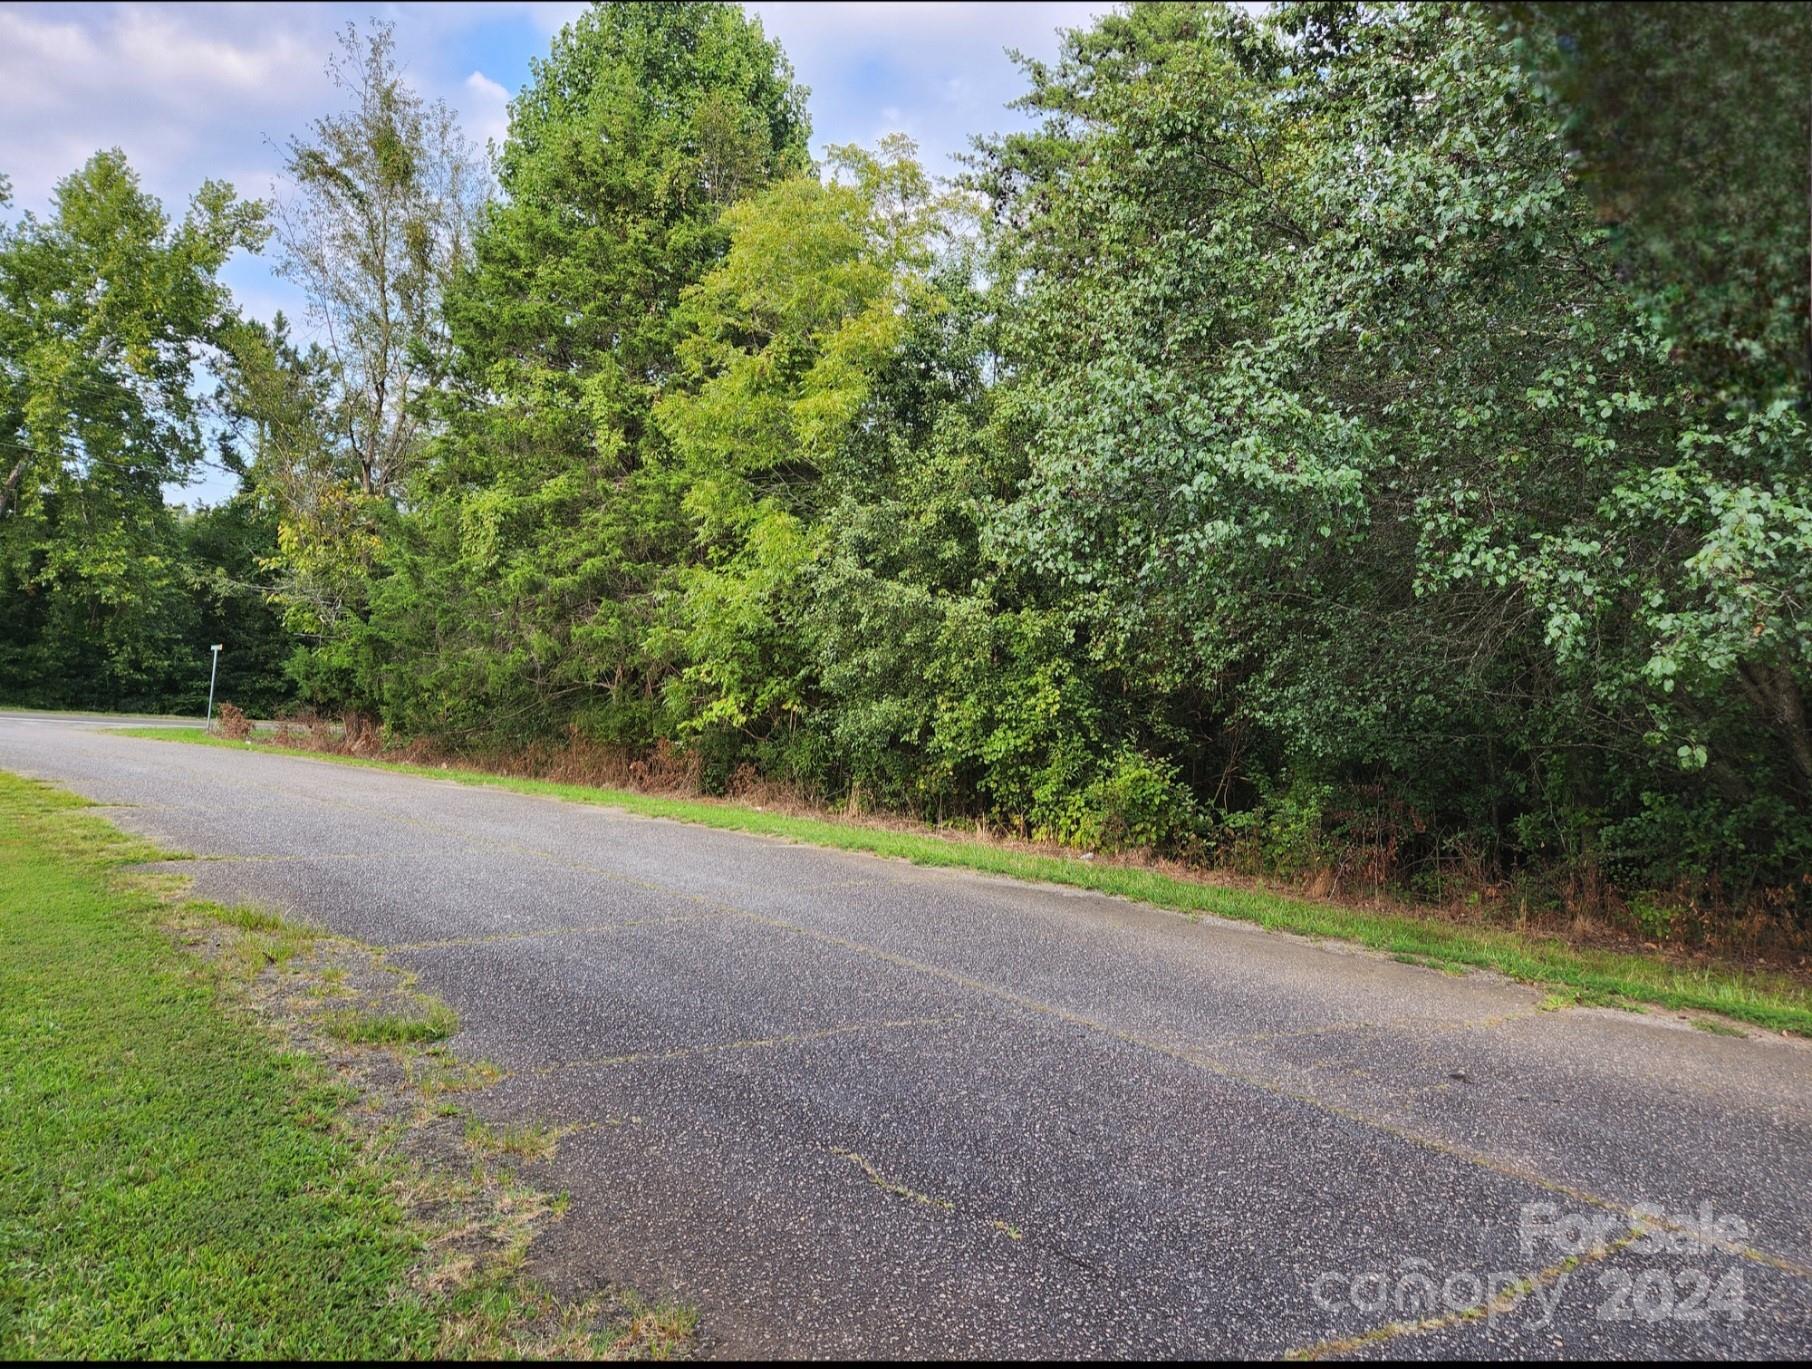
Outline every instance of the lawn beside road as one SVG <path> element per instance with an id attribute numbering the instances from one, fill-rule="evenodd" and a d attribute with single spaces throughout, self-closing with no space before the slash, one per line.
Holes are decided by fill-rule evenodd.
<path id="1" fill-rule="evenodd" d="M 1215 916 L 1316 938 L 1351 942 L 1404 960 L 1450 971 L 1486 970 L 1547 989 L 1556 1010 L 1580 1002 L 1712 1014 L 1763 1029 L 1812 1037 L 1812 988 L 1790 976 L 1726 962 L 1685 963 L 1661 953 L 1645 954 L 1575 945 L 1553 936 L 1501 927 L 1295 897 L 1268 890 L 1197 881 L 1153 869 L 1037 852 L 949 835 L 778 813 L 730 801 L 668 797 L 500 775 L 477 770 L 433 767 L 228 739 L 214 734 L 119 727 L 117 735 L 254 752 L 268 752 L 618 808 L 633 813 L 904 860 L 924 866 L 966 869 L 1125 897 L 1191 916 Z"/>
<path id="2" fill-rule="evenodd" d="M 0 771 L 0 1357 L 13 1358 L 419 1358 L 435 1356 L 665 1357 L 684 1349 L 691 1314 L 610 1290 L 581 1304 L 561 1304 L 519 1274 L 536 1219 L 558 1208 L 497 1165 L 489 1131 L 453 1100 L 497 1077 L 428 1043 L 457 1026 L 448 1010 L 400 986 L 387 993 L 428 1004 L 427 1031 L 376 1030 L 396 1019 L 363 1012 L 350 984 L 377 953 L 250 910 L 225 909 L 181 897 L 182 880 L 126 871 L 133 863 L 170 858 L 91 814 L 74 795 Z M 338 1054 L 381 1053 L 396 1082 L 387 1096 L 342 1058 L 331 1071 L 317 1056 L 322 1038 L 349 1043 Z M 465 1139 L 438 1168 L 415 1163 L 408 1146 L 436 1129 Z M 380 1133 L 346 1123 L 354 1105 L 385 1118 Z M 240 1005 L 262 985 L 261 1026 Z M 325 1015 L 309 1005 L 326 994 L 341 1006 Z"/>
<path id="3" fill-rule="evenodd" d="M 108 878 L 123 864 L 160 854 L 81 813 L 79 799 L 0 773 L 0 1202 L 0 1353 L 9 1357 L 396 1356 L 425 1353 L 434 1343 L 435 1319 L 402 1285 L 418 1247 L 375 1172 L 321 1124 L 339 1106 L 334 1088 L 302 1060 L 280 1054 L 255 1029 L 222 1013 L 213 987 L 156 927 L 157 894 L 131 891 Z"/>

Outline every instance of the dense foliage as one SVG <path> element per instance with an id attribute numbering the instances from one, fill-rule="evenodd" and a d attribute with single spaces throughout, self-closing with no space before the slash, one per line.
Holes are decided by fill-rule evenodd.
<path id="1" fill-rule="evenodd" d="M 1812 900 L 1812 459 L 1807 190 L 1809 20 L 1801 6 L 1379 5 L 1300 3 L 1253 15 L 1208 4 L 1136 5 L 1067 36 L 1057 61 L 1026 64 L 1029 131 L 979 142 L 959 187 L 934 184 L 901 139 L 809 161 L 805 98 L 778 48 L 731 5 L 598 5 L 563 32 L 512 107 L 493 200 L 474 212 L 457 136 L 402 88 L 379 35 L 351 118 L 323 122 L 295 164 L 376 169 L 359 206 L 414 224 L 421 249 L 366 267 L 411 302 L 408 431 L 375 479 L 371 431 L 396 432 L 395 390 L 358 410 L 374 369 L 235 324 L 222 390 L 251 473 L 243 503 L 185 522 L 142 500 L 123 527 L 157 524 L 237 584 L 261 577 L 301 644 L 290 674 L 309 704 L 370 713 L 397 735 L 500 752 L 555 741 L 683 748 L 712 788 L 757 774 L 826 801 L 976 821 L 1089 849 L 1146 848 L 1346 882 L 1524 889 L 1559 902 L 1621 893 L 1655 933 L 1686 909 L 1804 915 Z M 74 458 L 0 515 L 0 693 L 49 699 L 51 671 L 87 672 L 95 702 L 160 688 L 106 627 L 110 570 L 58 529 L 98 467 Z M 32 244 L 86 231 L 74 197 L 126 171 L 103 157 L 71 185 L 56 228 L 26 219 L 7 239 L 6 440 L 34 453 L 55 445 L 36 342 Z M 255 218 L 208 190 L 181 236 L 146 217 L 138 250 L 207 286 L 219 252 L 254 233 Z M 164 453 L 148 489 L 196 451 L 178 382 L 116 443 Z M 167 321 L 173 334 L 218 346 L 218 300 Z M 175 594 L 145 558 L 129 559 L 133 595 Z M 293 270 L 309 271 L 320 235 L 284 241 Z"/>

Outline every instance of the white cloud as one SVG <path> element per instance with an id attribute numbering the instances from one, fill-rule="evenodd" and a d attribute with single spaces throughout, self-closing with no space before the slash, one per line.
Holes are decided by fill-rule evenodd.
<path id="1" fill-rule="evenodd" d="M 462 121 L 469 136 L 482 147 L 488 142 L 501 145 L 508 130 L 508 103 L 510 95 L 506 88 L 480 71 L 474 70 L 467 77 L 463 86 L 466 97 L 461 109 Z"/>
<path id="2" fill-rule="evenodd" d="M 468 136 L 481 145 L 506 133 L 508 89 L 483 71 L 449 65 L 450 53 L 474 24 L 501 16 L 519 19 L 526 9 L 536 27 L 557 26 L 578 10 L 575 5 L 279 5 L 221 4 L 163 5 L 133 3 L 101 6 L 9 5 L 0 9 L 0 172 L 10 178 L 15 210 L 46 211 L 55 185 L 101 148 L 120 146 L 145 185 L 175 218 L 203 179 L 225 179 L 247 198 L 267 198 L 284 189 L 282 146 L 317 116 L 342 104 L 325 69 L 345 23 L 390 19 L 397 24 L 398 54 L 410 83 L 454 106 Z M 247 313 L 267 318 L 280 306 L 300 327 L 303 314 L 295 289 L 274 277 L 267 257 L 234 261 L 226 274 Z"/>
<path id="3" fill-rule="evenodd" d="M 1089 0 L 1035 3 L 937 3 L 931 0 L 813 0 L 807 4 L 790 0 L 756 0 L 746 6 L 760 16 L 769 32 L 803 40 L 800 51 L 809 46 L 851 47 L 874 41 L 943 47 L 957 39 L 964 45 L 1043 47 L 1055 26 L 1073 27 L 1112 7 L 1111 3 L 1093 3 Z"/>
<path id="4" fill-rule="evenodd" d="M 203 8 L 166 10 L 131 4 L 78 20 L 54 11 L 0 10 L 0 87 L 9 92 L 0 124 L 5 164 L 21 204 L 43 203 L 55 182 L 101 147 L 121 146 L 154 193 L 177 202 L 209 175 L 221 175 L 222 165 L 263 163 L 262 132 L 287 132 L 301 106 L 318 105 L 325 85 L 322 42 L 279 20 L 251 26 L 231 13 L 217 26 Z"/>
<path id="5" fill-rule="evenodd" d="M 1022 120 L 1004 107 L 1024 86 L 1007 49 L 1047 58 L 1057 51 L 1059 29 L 1082 26 L 1112 7 L 1111 0 L 1065 0 L 1061 3 L 904 3 L 894 0 L 865 3 L 781 3 L 776 0 L 759 0 L 748 5 L 787 52 L 801 80 L 812 89 L 814 144 L 874 139 L 878 132 L 901 130 L 913 134 L 929 169 L 949 173 L 951 155 L 966 150 L 971 136 L 1021 124 Z"/>
<path id="6" fill-rule="evenodd" d="M 20 206 L 42 209 L 55 183 L 100 147 L 121 146 L 150 189 L 174 210 L 201 181 L 234 166 L 261 169 L 275 160 L 271 148 L 304 129 L 310 119 L 339 104 L 324 67 L 346 22 L 394 21 L 406 77 L 426 94 L 448 99 L 479 143 L 504 131 L 506 88 L 480 72 L 445 72 L 444 55 L 464 32 L 485 21 L 527 15 L 537 27 L 556 28 L 580 8 L 574 5 L 126 4 L 100 6 L 16 5 L 0 8 L 0 169 L 10 176 Z M 235 183 L 247 194 L 266 194 L 269 175 L 252 184 Z"/>
<path id="7" fill-rule="evenodd" d="M 190 22 L 186 11 L 133 6 L 122 9 L 120 21 L 107 35 L 130 80 L 195 107 L 223 108 L 214 102 L 224 96 L 258 100 L 270 98 L 271 93 L 317 84 L 323 60 L 318 46 L 288 28 L 265 26 L 247 34 L 214 34 Z"/>
<path id="8" fill-rule="evenodd" d="M 487 77 L 483 72 L 474 70 L 466 79 L 465 86 L 475 97 L 499 103 L 508 102 L 508 93 L 503 86 Z"/>

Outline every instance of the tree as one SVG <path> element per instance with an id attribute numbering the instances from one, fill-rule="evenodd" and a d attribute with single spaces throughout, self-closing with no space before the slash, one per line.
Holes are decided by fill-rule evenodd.
<path id="1" fill-rule="evenodd" d="M 282 254 L 278 270 L 301 287 L 331 363 L 333 449 L 323 455 L 332 474 L 350 473 L 366 496 L 395 497 L 421 450 L 429 414 L 428 396 L 441 378 L 448 350 L 442 311 L 443 292 L 467 262 L 471 227 L 485 192 L 485 173 L 476 151 L 461 135 L 453 113 L 442 101 L 427 102 L 406 84 L 395 57 L 393 27 L 379 24 L 366 39 L 349 24 L 327 69 L 337 89 L 348 97 L 348 110 L 315 120 L 309 137 L 288 143 L 285 170 L 295 183 L 295 195 L 278 201 L 275 232 Z"/>
<path id="2" fill-rule="evenodd" d="M 1414 814 L 1385 844 L 1438 856 L 1417 833 L 1461 831 L 1493 853 L 1565 859 L 1585 871 L 1610 850 L 1620 876 L 1674 878 L 1740 839 L 1745 877 L 1782 882 L 1808 851 L 1797 682 L 1805 677 L 1806 440 L 1777 321 L 1803 303 L 1799 283 L 1698 293 L 1683 261 L 1717 256 L 1712 235 L 1684 228 L 1677 248 L 1636 245 L 1608 219 L 1565 135 L 1575 114 L 1542 83 L 1492 12 L 1460 6 L 1282 5 L 1259 20 L 1205 7 L 1141 5 L 1072 36 L 1055 66 L 1031 66 L 1039 130 L 992 144 L 977 171 L 993 202 L 1001 274 L 1013 280 L 1002 413 L 1021 418 L 1029 478 L 999 535 L 1065 592 L 1092 654 L 1148 694 L 1147 718 L 1194 717 L 1170 752 L 1235 810 L 1314 793 L 1312 820 L 1375 826 L 1386 794 Z M 1803 243 L 1751 255 L 1803 264 Z M 1590 22 L 1623 33 L 1623 13 Z"/>
<path id="3" fill-rule="evenodd" d="M 1711 728 L 1682 697 L 1734 690 L 1775 737 L 1794 769 L 1802 799 L 1812 804 L 1812 734 L 1803 697 L 1812 680 L 1808 552 L 1812 549 L 1812 290 L 1809 286 L 1812 204 L 1812 16 L 1798 5 L 1636 4 L 1610 15 L 1591 5 L 1553 3 L 1507 7 L 1517 55 L 1555 105 L 1606 233 L 1606 252 L 1666 352 L 1668 376 L 1657 387 L 1657 403 L 1680 417 L 1673 460 L 1618 492 L 1616 516 L 1633 534 L 1668 551 L 1673 564 L 1650 569 L 1672 584 L 1644 616 L 1651 648 L 1638 673 L 1643 685 L 1670 697 L 1655 701 L 1661 730 L 1691 766 L 1705 753 Z"/>
<path id="4" fill-rule="evenodd" d="M 688 728 L 723 726 L 763 734 L 802 713 L 808 644 L 802 576 L 823 543 L 825 505 L 845 473 L 838 469 L 856 424 L 868 407 L 875 381 L 902 343 L 912 309 L 931 306 L 925 285 L 938 206 L 909 141 L 896 136 L 874 156 L 852 147 L 833 151 L 841 179 L 827 185 L 812 177 L 784 180 L 726 212 L 730 249 L 720 265 L 686 293 L 677 316 L 687 330 L 674 383 L 655 407 L 655 421 L 667 438 L 693 545 L 679 574 L 671 649 L 684 666 L 672 689 Z"/>
<path id="5" fill-rule="evenodd" d="M 285 166 L 296 191 L 277 205 L 279 271 L 302 287 L 319 344 L 300 354 L 283 339 L 241 334 L 241 404 L 263 433 L 256 472 L 259 488 L 278 505 L 280 559 L 285 571 L 275 590 L 290 609 L 291 625 L 316 645 L 297 660 L 312 695 L 360 703 L 372 585 L 386 573 L 382 556 L 396 529 L 395 511 L 433 430 L 433 400 L 444 380 L 450 349 L 444 306 L 446 291 L 469 263 L 471 231 L 487 190 L 484 168 L 444 102 L 425 100 L 402 79 L 390 26 L 377 25 L 366 38 L 349 25 L 327 70 L 349 107 L 315 121 L 308 136 L 289 141 Z"/>
<path id="6" fill-rule="evenodd" d="M 219 505 L 184 513 L 180 518 L 183 556 L 197 623 L 190 633 L 188 669 L 176 671 L 161 704 L 171 711 L 199 713 L 204 709 L 208 683 L 205 670 L 195 669 L 201 644 L 222 643 L 225 648 L 219 661 L 218 698 L 231 701 L 254 717 L 271 717 L 292 700 L 295 686 L 287 668 L 297 645 L 273 592 L 277 528 L 276 511 L 254 486 L 240 490 Z"/>
<path id="7" fill-rule="evenodd" d="M 82 696 L 86 703 L 154 702 L 182 646 L 188 599 L 178 530 L 162 499 L 165 485 L 184 481 L 205 458 L 206 402 L 197 389 L 198 368 L 218 355 L 233 322 L 230 294 L 217 275 L 234 249 L 256 249 L 265 240 L 262 206 L 236 201 L 229 187 L 210 181 L 196 194 L 184 219 L 173 226 L 116 150 L 100 153 L 58 185 L 48 219 L 25 215 L 0 236 L 0 451 L 6 458 L 0 488 L 0 690 L 44 698 Z"/>
<path id="8" fill-rule="evenodd" d="M 469 736 L 534 736 L 577 721 L 596 734 L 644 741 L 653 735 L 668 663 L 647 649 L 657 596 L 687 540 L 675 485 L 657 461 L 664 442 L 649 413 L 678 364 L 675 310 L 683 291 L 722 258 L 729 237 L 721 215 L 737 197 L 807 167 L 804 97 L 779 49 L 734 5 L 662 3 L 597 5 L 564 29 L 511 108 L 510 133 L 499 155 L 500 198 L 487 210 L 475 241 L 475 266 L 447 302 L 458 376 L 445 438 L 418 488 L 422 544 L 385 622 L 393 662 L 380 687 L 395 717 Z"/>

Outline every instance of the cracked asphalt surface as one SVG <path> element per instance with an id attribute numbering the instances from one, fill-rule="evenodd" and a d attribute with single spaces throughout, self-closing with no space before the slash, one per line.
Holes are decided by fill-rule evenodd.
<path id="1" fill-rule="evenodd" d="M 1278 1356 L 1295 1350 L 1354 1357 L 1802 1357 L 1812 1352 L 1812 1053 L 1801 1042 L 1710 1036 L 1663 1012 L 1541 1011 L 1542 993 L 1483 975 L 1455 977 L 1363 953 L 1097 896 L 636 817 L 618 811 L 302 759 L 123 738 L 66 718 L 0 715 L 0 768 L 56 782 L 106 805 L 120 826 L 207 859 L 183 866 L 203 898 L 261 903 L 389 950 L 462 1015 L 454 1049 L 509 1071 L 477 1106 L 489 1118 L 576 1126 L 540 1177 L 573 1201 L 532 1252 L 538 1272 L 568 1289 L 620 1282 L 698 1304 L 707 1352 L 728 1356 Z M 1668 1220 L 1631 1243 L 1633 1208 L 1657 1208 Z M 1579 1235 L 1594 1219 L 1613 1251 Z M 1491 1316 L 1456 1314 L 1496 1294 Z"/>

